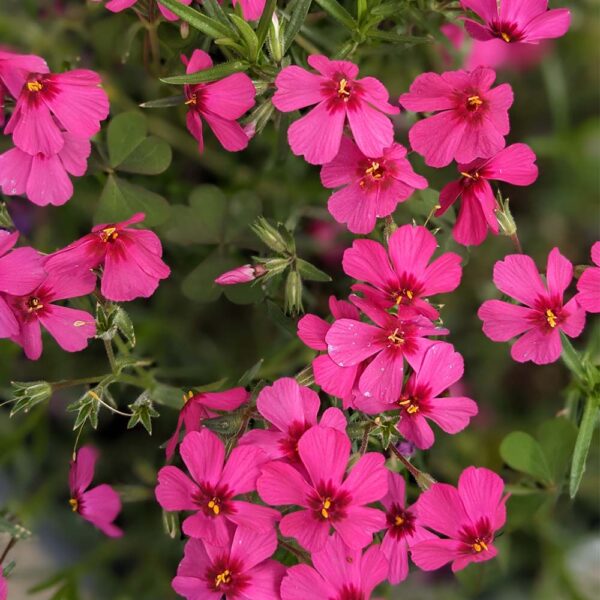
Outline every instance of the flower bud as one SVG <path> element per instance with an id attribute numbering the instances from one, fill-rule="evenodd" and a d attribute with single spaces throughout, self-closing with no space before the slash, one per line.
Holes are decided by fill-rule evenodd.
<path id="1" fill-rule="evenodd" d="M 12 229 L 15 227 L 12 219 L 10 215 L 4 202 L 0 202 L 0 228 L 7 229 Z"/>
<path id="2" fill-rule="evenodd" d="M 517 231 L 516 223 L 509 208 L 509 199 L 502 200 L 499 196 L 500 204 L 500 209 L 495 212 L 499 223 L 502 234 L 506 236 L 511 237 L 515 235 Z"/>
<path id="3" fill-rule="evenodd" d="M 285 290 L 285 310 L 290 314 L 297 314 L 303 311 L 302 298 L 302 280 L 300 274 L 295 270 L 291 270 L 287 278 Z"/>
<path id="4" fill-rule="evenodd" d="M 247 264 L 225 272 L 215 279 L 215 283 L 222 285 L 233 285 L 250 282 L 265 274 L 268 270 L 262 265 L 254 265 Z"/>
<path id="5" fill-rule="evenodd" d="M 267 38 L 267 47 L 270 55 L 276 63 L 280 63 L 284 54 L 284 41 L 278 17 L 275 11 L 272 15 L 272 19 L 269 28 Z"/>
<path id="6" fill-rule="evenodd" d="M 283 226 L 277 227 L 273 226 L 264 217 L 259 217 L 252 226 L 254 233 L 270 248 L 276 252 L 283 254 L 288 253 L 293 253 L 295 250 L 293 239 L 289 233 Z"/>
<path id="7" fill-rule="evenodd" d="M 13 389 L 13 398 L 15 404 L 10 413 L 11 417 L 18 412 L 22 410 L 27 412 L 34 406 L 50 398 L 52 394 L 52 388 L 51 384 L 45 381 L 36 381 L 32 382 L 10 382 Z"/>

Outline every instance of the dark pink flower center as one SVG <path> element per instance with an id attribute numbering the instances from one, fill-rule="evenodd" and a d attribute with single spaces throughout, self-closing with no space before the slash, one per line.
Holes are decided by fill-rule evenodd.
<path id="1" fill-rule="evenodd" d="M 212 517 L 217 517 L 225 514 L 229 514 L 233 512 L 233 508 L 230 502 L 232 495 L 227 486 L 219 486 L 215 487 L 205 482 L 199 484 L 199 490 L 193 496 L 194 503 L 202 510 L 205 515 Z"/>
<path id="2" fill-rule="evenodd" d="M 23 87 L 23 93 L 26 94 L 26 100 L 29 105 L 37 105 L 42 101 L 42 97 L 47 98 L 51 98 L 55 96 L 57 92 L 55 84 L 49 76 L 38 74 L 31 74 Z"/>
<path id="3" fill-rule="evenodd" d="M 204 576 L 207 583 L 207 587 L 212 590 L 230 596 L 236 596 L 244 591 L 248 586 L 250 579 L 248 575 L 244 574 L 242 564 L 239 560 L 231 559 L 225 555 L 222 555 L 213 562 L 206 570 Z"/>
<path id="4" fill-rule="evenodd" d="M 357 103 L 360 99 L 362 91 L 360 84 L 348 78 L 342 73 L 339 73 L 323 84 L 322 85 L 322 90 L 328 97 L 328 107 L 331 109 L 346 107 Z"/>
<path id="5" fill-rule="evenodd" d="M 403 393 L 398 400 L 397 403 L 403 415 L 411 417 L 414 416 L 423 411 L 427 412 L 429 405 L 429 399 L 431 395 L 430 389 L 421 385 L 415 388 L 412 376 L 407 382 Z"/>
<path id="6" fill-rule="evenodd" d="M 102 242 L 107 243 L 114 243 L 119 237 L 119 233 L 116 227 L 111 226 L 103 229 L 99 232 L 99 236 Z"/>
<path id="7" fill-rule="evenodd" d="M 398 282 L 398 289 L 392 292 L 392 297 L 396 305 L 405 307 L 412 304 L 413 299 L 421 294 L 422 288 L 422 284 L 417 280 L 413 274 L 409 273 L 402 273 Z"/>
<path id="8" fill-rule="evenodd" d="M 472 185 L 477 182 L 479 182 L 481 177 L 480 173 L 476 170 L 472 170 L 469 172 L 461 172 L 462 179 L 461 182 L 464 187 L 468 187 Z"/>
<path id="9" fill-rule="evenodd" d="M 409 353 L 409 354 L 416 351 L 415 336 L 414 328 L 408 323 L 399 320 L 396 324 L 388 328 L 384 333 L 386 339 L 388 348 L 395 347 L 404 354 Z"/>
<path id="10" fill-rule="evenodd" d="M 335 487 L 331 482 L 319 484 L 316 489 L 308 500 L 308 504 L 314 515 L 317 520 L 326 520 L 333 522 L 340 520 L 346 517 L 346 509 L 351 501 L 350 495 L 346 492 Z"/>
<path id="11" fill-rule="evenodd" d="M 550 333 L 560 326 L 568 316 L 565 311 L 560 300 L 556 298 L 552 299 L 545 298 L 543 299 L 539 299 L 536 303 L 536 309 L 537 313 L 533 319 L 536 325 L 547 333 Z"/>
<path id="12" fill-rule="evenodd" d="M 462 541 L 471 548 L 472 553 L 477 554 L 488 550 L 489 545 L 491 545 L 494 539 L 492 528 L 488 518 L 484 517 L 479 520 L 474 526 L 464 527 L 459 534 Z"/>
<path id="13" fill-rule="evenodd" d="M 340 590 L 335 600 L 366 600 L 366 596 L 364 592 L 353 585 L 344 585 Z"/>
<path id="14" fill-rule="evenodd" d="M 287 436 L 279 442 L 279 446 L 289 460 L 294 461 L 299 461 L 298 448 L 298 442 L 300 438 L 310 427 L 310 425 L 299 421 L 295 421 L 288 427 Z"/>
<path id="15" fill-rule="evenodd" d="M 415 530 L 415 516 L 411 511 L 403 508 L 399 504 L 394 503 L 386 514 L 387 526 L 391 536 L 397 539 L 413 534 Z"/>
<path id="16" fill-rule="evenodd" d="M 513 43 L 518 42 L 524 37 L 517 24 L 505 21 L 493 21 L 490 25 L 490 29 L 493 35 L 507 43 Z"/>
<path id="17" fill-rule="evenodd" d="M 184 103 L 190 108 L 201 112 L 203 105 L 204 89 L 204 85 L 197 85 L 192 87 L 187 85 L 185 88 L 185 92 L 187 99 Z"/>

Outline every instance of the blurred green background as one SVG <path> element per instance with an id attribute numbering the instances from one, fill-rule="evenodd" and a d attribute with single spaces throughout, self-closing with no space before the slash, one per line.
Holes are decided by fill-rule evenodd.
<path id="1" fill-rule="evenodd" d="M 293 227 L 300 255 L 331 275 L 334 283 L 308 283 L 304 298 L 306 310 L 326 316 L 328 295 L 347 296 L 351 282 L 340 271 L 341 253 L 353 240 L 326 212 L 327 191 L 320 186 L 318 169 L 291 154 L 285 142 L 285 118 L 269 124 L 242 154 L 228 154 L 209 133 L 202 157 L 184 126 L 185 110 L 184 106 L 144 111 L 149 133 L 165 140 L 173 149 L 173 163 L 160 175 L 120 173 L 136 201 L 147 203 L 173 273 L 150 300 L 133 302 L 126 307 L 136 326 L 138 354 L 156 360 L 156 378 L 182 390 L 228 378 L 222 385 L 232 385 L 261 358 L 260 378 L 267 380 L 299 372 L 314 356 L 295 336 L 295 320 L 283 315 L 277 285 L 268 301 L 256 287 L 221 291 L 210 284 L 217 274 L 265 251 L 247 226 L 260 214 Z M 466 358 L 464 387 L 480 405 L 480 414 L 466 431 L 456 436 L 438 435 L 433 449 L 414 460 L 439 480 L 455 483 L 459 473 L 470 464 L 493 468 L 520 491 L 509 500 L 509 518 L 497 561 L 470 567 L 458 579 L 445 570 L 431 575 L 415 572 L 397 590 L 381 592 L 389 598 L 592 599 L 600 594 L 599 477 L 600 452 L 595 438 L 581 490 L 575 502 L 507 467 L 498 452 L 502 439 L 515 429 L 537 436 L 541 424 L 557 415 L 566 404 L 569 374 L 561 363 L 541 367 L 513 363 L 507 344 L 494 344 L 483 335 L 476 311 L 483 300 L 498 295 L 490 279 L 494 262 L 513 250 L 509 238 L 490 236 L 483 245 L 468 252 L 453 245 L 446 225 L 440 235 L 447 247 L 465 256 L 464 278 L 458 291 L 444 298 L 444 321 L 451 331 L 450 340 Z M 95 481 L 119 485 L 125 501 L 120 523 L 127 533 L 121 540 L 108 540 L 72 513 L 68 504 L 68 463 L 74 442 L 73 413 L 64 411 L 82 392 L 81 388 L 57 393 L 50 401 L 9 419 L 10 404 L 0 412 L 0 505 L 35 533 L 10 554 L 18 563 L 10 579 L 16 600 L 29 597 L 24 590 L 48 587 L 31 598 L 162 600 L 175 597 L 169 586 L 182 552 L 182 542 L 167 537 L 152 493 L 157 470 L 165 461 L 160 447 L 174 429 L 178 411 L 160 403 L 151 437 L 142 427 L 126 430 L 127 420 L 102 411 L 98 431 L 84 430 L 81 442 L 94 444 L 102 450 Z M 569 34 L 552 45 L 540 63 L 526 71 L 498 70 L 498 81 L 512 84 L 515 95 L 508 141 L 529 143 L 538 156 L 541 177 L 529 188 L 502 187 L 504 197 L 509 196 L 523 246 L 543 271 L 548 252 L 556 245 L 574 264 L 585 264 L 599 231 L 599 9 L 594 0 L 570 2 L 574 20 Z M 111 115 L 137 109 L 140 103 L 182 91 L 160 83 L 150 64 L 145 33 L 130 10 L 114 16 L 101 5 L 80 0 L 0 0 L 0 40 L 7 47 L 44 56 L 54 71 L 81 65 L 101 72 L 111 103 Z M 75 181 L 75 197 L 63 208 L 37 208 L 21 198 L 4 198 L 25 240 L 47 253 L 86 233 L 110 201 L 100 197 L 108 176 L 96 149 L 87 176 Z M 397 0 L 400 20 L 426 7 L 428 30 L 417 24 L 412 33 L 429 37 L 426 44 L 360 45 L 352 57 L 364 74 L 379 77 L 395 100 L 421 71 L 447 69 L 440 55 L 444 40 L 437 32 L 452 4 Z M 108 370 L 102 344 L 95 340 L 83 354 L 65 354 L 47 337 L 42 360 L 28 363 L 17 346 L 0 340 L 0 398 L 9 398 L 9 381 L 84 377 Z M 194 30 L 183 40 L 177 25 L 160 24 L 162 75 L 181 73 L 179 54 L 210 45 Z M 345 41 L 345 31 L 331 19 L 311 16 L 320 37 L 309 42 L 325 53 L 331 53 Z M 436 196 L 429 191 L 398 207 L 396 222 L 422 222 Z M 457 175 L 454 167 L 433 171 L 412 153 L 411 162 L 436 191 Z M 121 407 L 133 402 L 140 392 L 126 386 L 113 391 Z M 406 144 L 410 117 L 401 114 L 395 121 L 398 141 Z M 576 348 L 594 344 L 592 317 Z M 9 137 L 0 138 L 0 149 L 9 148 Z M 454 68 L 460 67 L 460 56 L 454 52 Z"/>

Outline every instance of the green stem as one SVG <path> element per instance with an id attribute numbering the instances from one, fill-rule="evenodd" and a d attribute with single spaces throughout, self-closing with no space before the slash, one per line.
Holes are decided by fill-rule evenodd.
<path id="1" fill-rule="evenodd" d="M 571 499 L 575 497 L 579 488 L 586 466 L 587 458 L 593 435 L 598 419 L 598 410 L 600 402 L 600 397 L 597 393 L 593 393 L 587 399 L 579 429 L 572 460 L 569 489 Z"/>
<path id="2" fill-rule="evenodd" d="M 50 382 L 53 392 L 63 389 L 80 385 L 84 385 L 89 384 L 96 383 L 104 379 L 110 375 L 107 374 L 103 374 L 105 375 L 87 377 L 83 378 L 66 380 L 62 380 L 55 382 Z"/>
<path id="3" fill-rule="evenodd" d="M 563 351 L 562 352 L 561 357 L 568 368 L 581 383 L 586 380 L 586 370 L 580 355 L 575 349 L 566 335 L 561 332 L 562 344 Z"/>
<path id="4" fill-rule="evenodd" d="M 394 446 L 395 445 L 391 443 L 389 447 L 395 455 L 417 481 L 422 477 L 423 473 L 418 469 L 400 453 L 398 449 Z"/>
<path id="5" fill-rule="evenodd" d="M 117 368 L 116 361 L 112 344 L 111 340 L 103 340 L 105 349 L 112 373 L 115 374 L 117 373 Z"/>

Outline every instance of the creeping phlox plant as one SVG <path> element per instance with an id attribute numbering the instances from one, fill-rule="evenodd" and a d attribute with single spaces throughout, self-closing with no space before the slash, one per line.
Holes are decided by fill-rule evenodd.
<path id="1" fill-rule="evenodd" d="M 304 281 L 328 282 L 329 276 L 300 257 L 290 225 L 258 217 L 251 228 L 267 249 L 247 263 L 218 274 L 216 286 L 250 285 L 268 291 L 297 321 L 297 338 L 315 354 L 302 372 L 259 377 L 260 364 L 234 388 L 197 387 L 185 392 L 173 436 L 164 444 L 166 465 L 158 470 L 154 495 L 172 529 L 179 531 L 173 513 L 181 513 L 181 533 L 187 542 L 171 588 L 187 600 L 367 600 L 384 581 L 399 585 L 414 567 L 427 572 L 451 565 L 452 572 L 495 558 L 507 517 L 505 481 L 487 467 L 466 465 L 456 482 L 438 482 L 422 467 L 421 450 L 435 452 L 435 439 L 462 432 L 485 405 L 485 398 L 470 398 L 462 379 L 470 368 L 453 345 L 453 332 L 442 319 L 467 266 L 460 246 L 470 246 L 472 263 L 489 233 L 505 235 L 516 249 L 495 264 L 491 278 L 496 289 L 477 311 L 484 336 L 495 342 L 509 342 L 512 359 L 542 365 L 565 359 L 583 408 L 571 414 L 579 430 L 572 455 L 569 485 L 571 498 L 577 494 L 598 413 L 600 379 L 596 365 L 570 343 L 584 332 L 586 313 L 600 313 L 600 241 L 591 250 L 593 265 L 578 273 L 558 248 L 550 248 L 544 269 L 522 250 L 514 219 L 495 182 L 527 187 L 537 180 L 536 154 L 524 142 L 507 143 L 511 106 L 519 101 L 508 83 L 497 82 L 495 67 L 536 50 L 541 41 L 565 35 L 571 22 L 569 9 L 548 10 L 545 2 L 469 0 L 430 3 L 447 19 L 442 32 L 459 48 L 468 34 L 476 40 L 462 69 L 420 73 L 400 97 L 391 97 L 384 83 L 350 59 L 363 42 L 418 42 L 395 17 L 396 3 L 358 0 L 356 16 L 335 0 L 315 0 L 320 12 L 310 14 L 311 0 L 226 2 L 181 0 L 112 0 L 103 6 L 114 13 L 129 10 L 145 32 L 148 70 L 155 79 L 162 75 L 158 24 L 175 39 L 185 73 L 162 79 L 179 93 L 145 101 L 143 108 L 182 110 L 195 152 L 207 153 L 205 138 L 215 136 L 221 153 L 242 151 L 272 123 L 286 133 L 290 151 L 317 168 L 312 173 L 331 194 L 326 205 L 333 219 L 358 237 L 343 253 L 340 266 L 351 281 L 343 298 L 330 297 L 329 314 L 302 314 Z M 155 172 L 132 148 L 119 154 L 117 116 L 108 125 L 108 157 L 99 131 L 109 114 L 110 76 L 82 68 L 52 72 L 43 57 L 0 49 L 0 93 L 4 134 L 12 144 L 0 157 L 0 188 L 5 196 L 23 196 L 38 206 L 65 204 L 73 195 L 72 177 L 84 176 L 94 145 L 107 165 L 107 189 L 122 190 L 108 218 L 62 249 L 30 248 L 4 210 L 0 240 L 0 337 L 20 346 L 28 360 L 40 360 L 48 333 L 65 352 L 80 352 L 97 339 L 105 348 L 109 370 L 101 376 L 59 381 L 13 382 L 12 415 L 32 409 L 63 388 L 81 387 L 83 395 L 71 405 L 77 434 L 70 469 L 65 455 L 65 488 L 71 509 L 111 539 L 128 535 L 118 490 L 105 483 L 91 487 L 98 453 L 91 444 L 79 445 L 104 410 L 128 418 L 128 428 L 140 423 L 151 433 L 160 393 L 181 398 L 177 387 L 156 376 L 152 361 L 136 355 L 134 326 L 123 304 L 150 298 L 170 275 L 161 239 L 143 223 L 147 214 L 129 208 L 138 188 L 114 174 L 120 170 L 146 175 Z M 394 211 L 430 184 L 411 164 L 416 152 L 434 169 L 456 163 L 457 179 L 448 179 L 425 218 L 397 224 Z M 306 24 L 310 18 L 337 20 L 352 36 L 329 57 L 316 52 Z M 139 388 L 142 394 L 125 409 L 109 390 L 119 384 Z M 440 227 L 453 233 L 455 252 L 439 247 Z M 398 118 L 412 119 L 408 137 L 397 134 Z M 438 46 L 443 63 L 452 63 L 447 46 Z M 476 47 L 494 57 L 478 61 Z M 7 597 L 6 581 L 1 577 L 0 599 Z"/>

